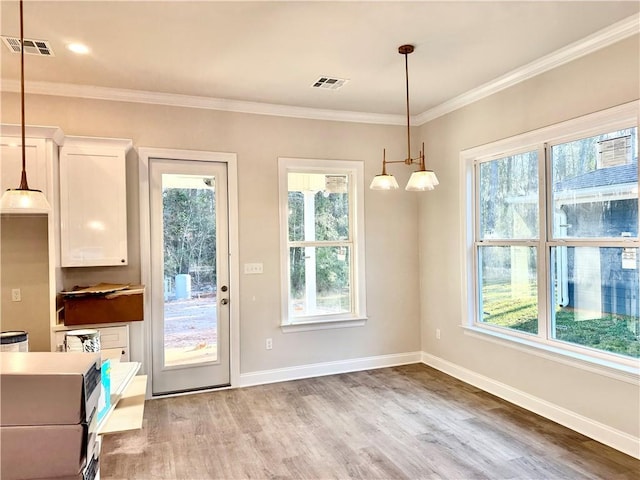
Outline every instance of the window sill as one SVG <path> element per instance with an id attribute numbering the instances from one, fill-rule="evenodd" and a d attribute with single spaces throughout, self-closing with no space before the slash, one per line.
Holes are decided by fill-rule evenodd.
<path id="1" fill-rule="evenodd" d="M 280 326 L 284 334 L 285 333 L 300 332 L 305 331 L 320 330 L 355 327 L 364 326 L 367 320 L 367 317 L 351 317 L 351 318 L 324 320 L 315 320 L 311 321 L 282 324 Z"/>
<path id="2" fill-rule="evenodd" d="M 479 327 L 463 325 L 464 334 L 503 345 L 560 363 L 584 370 L 600 374 L 612 378 L 637 385 L 640 375 L 640 361 L 632 359 L 627 363 L 617 362 L 577 352 L 548 343 L 525 338 Z"/>

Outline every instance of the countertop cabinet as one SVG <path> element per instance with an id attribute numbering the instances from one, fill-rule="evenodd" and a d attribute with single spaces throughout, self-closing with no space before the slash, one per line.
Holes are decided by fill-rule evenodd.
<path id="1" fill-rule="evenodd" d="M 82 137 L 65 137 L 65 143 L 60 152 L 60 174 L 61 266 L 66 267 L 127 265 L 127 210 L 126 187 L 126 154 L 132 145 L 131 140 Z"/>
<path id="2" fill-rule="evenodd" d="M 84 325 L 77 328 L 61 326 L 54 327 L 55 333 L 55 350 L 60 352 L 65 350 L 65 335 L 67 331 L 86 328 L 98 330 L 100 337 L 101 351 L 104 359 L 109 358 L 124 362 L 129 362 L 130 358 L 129 353 L 129 324 L 110 326 Z"/>

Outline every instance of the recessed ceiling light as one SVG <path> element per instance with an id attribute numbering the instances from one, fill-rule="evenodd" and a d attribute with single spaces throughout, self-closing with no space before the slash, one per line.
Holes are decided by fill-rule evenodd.
<path id="1" fill-rule="evenodd" d="M 67 49 L 74 53 L 79 54 L 86 54 L 89 52 L 89 48 L 86 45 L 78 43 L 72 43 L 67 45 Z"/>

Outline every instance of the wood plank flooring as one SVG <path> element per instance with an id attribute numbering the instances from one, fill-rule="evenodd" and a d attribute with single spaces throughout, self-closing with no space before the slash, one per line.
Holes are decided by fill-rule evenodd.
<path id="1" fill-rule="evenodd" d="M 405 366 L 155 400 L 147 401 L 142 430 L 105 436 L 101 455 L 101 479 L 481 479 L 576 479 L 639 480 L 640 461 L 421 364 Z"/>

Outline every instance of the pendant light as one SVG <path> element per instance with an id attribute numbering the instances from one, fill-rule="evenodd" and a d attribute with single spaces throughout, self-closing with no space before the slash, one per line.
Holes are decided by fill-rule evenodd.
<path id="1" fill-rule="evenodd" d="M 24 72 L 24 45 L 23 22 L 23 1 L 20 0 L 20 28 L 21 84 L 21 147 L 22 167 L 20 184 L 17 189 L 9 189 L 5 191 L 0 200 L 0 213 L 7 213 L 42 214 L 47 213 L 51 210 L 49 204 L 43 193 L 39 190 L 29 189 L 26 170 L 25 113 Z"/>
<path id="2" fill-rule="evenodd" d="M 405 188 L 408 191 L 425 191 L 432 190 L 440 183 L 432 170 L 427 170 L 425 166 L 425 155 L 424 142 L 417 158 L 411 158 L 410 123 L 409 94 L 408 65 L 408 55 L 414 51 L 414 45 L 403 45 L 398 48 L 398 52 L 405 57 L 406 102 L 407 134 L 407 156 L 404 160 L 390 161 L 386 161 L 386 150 L 383 148 L 383 156 L 382 173 L 374 177 L 370 185 L 370 189 L 375 190 L 391 190 L 400 188 L 394 176 L 386 172 L 386 165 L 392 163 L 403 163 L 407 165 L 417 164 L 419 169 L 412 174 Z"/>

